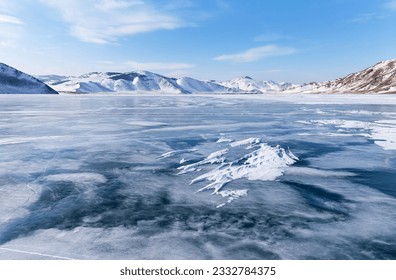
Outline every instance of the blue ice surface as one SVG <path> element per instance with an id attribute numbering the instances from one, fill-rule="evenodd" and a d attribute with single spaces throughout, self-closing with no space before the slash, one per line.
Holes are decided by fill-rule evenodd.
<path id="1" fill-rule="evenodd" d="M 396 259 L 396 150 L 392 148 L 396 123 L 396 101 L 389 97 L 381 102 L 382 96 L 323 96 L 299 96 L 137 95 L 97 95 L 24 96 L 0 96 L 0 259 L 41 259 L 64 258 L 87 259 Z M 181 166 L 200 162 L 216 151 L 227 149 L 224 164 L 243 157 L 259 147 L 232 147 L 229 143 L 254 137 L 271 147 L 278 146 L 299 158 L 295 163 L 281 168 L 282 174 L 271 180 L 241 178 L 228 181 L 221 190 L 247 190 L 247 194 L 227 203 L 227 198 L 209 191 L 196 192 L 211 182 L 205 181 L 190 184 L 196 177 L 221 167 L 221 161 L 203 165 L 193 172 L 178 175 Z M 375 134 L 378 126 L 388 134 Z M 235 167 L 243 166 L 244 162 L 236 162 Z"/>

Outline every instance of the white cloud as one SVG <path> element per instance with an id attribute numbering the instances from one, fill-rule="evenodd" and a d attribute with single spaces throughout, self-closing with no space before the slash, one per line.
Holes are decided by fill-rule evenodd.
<path id="1" fill-rule="evenodd" d="M 24 23 L 21 20 L 13 16 L 2 14 L 0 14 L 0 24 L 12 24 L 21 25 Z"/>
<path id="2" fill-rule="evenodd" d="M 95 6 L 97 9 L 105 11 L 108 10 L 113 10 L 129 8 L 135 6 L 142 5 L 145 3 L 142 1 L 137 0 L 133 1 L 113 0 L 101 0 L 100 2 L 99 0 Z"/>
<path id="3" fill-rule="evenodd" d="M 365 14 L 361 14 L 349 20 L 348 22 L 353 23 L 364 23 L 369 22 L 375 20 L 379 20 L 383 18 L 383 15 L 378 14 L 374 13 L 363 13 Z"/>
<path id="4" fill-rule="evenodd" d="M 349 20 L 349 22 L 356 23 L 360 23 L 369 21 L 376 15 L 373 13 L 364 13 L 366 14 L 361 14 Z"/>
<path id="5" fill-rule="evenodd" d="M 23 25 L 23 23 L 19 18 L 12 16 L 4 14 L 0 14 L 0 47 L 13 47 L 15 44 L 22 30 L 21 25 Z"/>
<path id="6" fill-rule="evenodd" d="M 384 7 L 390 10 L 396 11 L 396 1 L 394 0 L 390 1 L 387 1 L 384 5 Z"/>
<path id="7" fill-rule="evenodd" d="M 163 29 L 170 30 L 184 26 L 185 24 L 181 19 L 171 14 L 162 13 L 155 7 L 142 0 L 102 0 L 98 1 L 92 0 L 64 0 L 60 1 L 46 0 L 41 0 L 42 2 L 58 11 L 61 15 L 63 19 L 70 27 L 70 34 L 75 37 L 84 42 L 103 44 L 116 41 L 120 37 Z"/>
<path id="8" fill-rule="evenodd" d="M 243 62 L 249 62 L 256 61 L 263 58 L 267 57 L 276 56 L 281 56 L 294 54 L 296 51 L 295 49 L 288 47 L 282 47 L 275 45 L 267 45 L 259 47 L 252 48 L 242 52 L 234 54 L 227 54 L 216 57 L 213 59 L 220 61 Z"/>

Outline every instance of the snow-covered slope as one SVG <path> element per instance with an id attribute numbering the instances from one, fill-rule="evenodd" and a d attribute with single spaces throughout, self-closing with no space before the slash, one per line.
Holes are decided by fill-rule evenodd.
<path id="1" fill-rule="evenodd" d="M 177 79 L 177 84 L 181 87 L 185 89 L 187 91 L 192 93 L 201 92 L 232 92 L 233 90 L 229 88 L 215 82 L 209 81 L 202 81 L 195 79 L 187 77 L 184 77 Z M 239 91 L 234 91 L 237 92 Z"/>
<path id="2" fill-rule="evenodd" d="M 250 77 L 246 76 L 245 77 L 241 77 L 228 81 L 219 83 L 224 86 L 232 89 L 236 91 L 248 92 L 253 93 L 272 93 L 279 92 L 288 88 L 293 85 L 289 83 L 277 83 L 273 81 L 256 81 Z"/>
<path id="3" fill-rule="evenodd" d="M 249 77 L 238 78 L 233 80 L 224 82 L 204 81 L 188 77 L 176 78 L 167 77 L 162 75 L 146 71 L 140 71 L 136 72 L 121 73 L 113 72 L 94 72 L 76 77 L 69 77 L 53 75 L 41 76 L 37 77 L 60 92 L 76 92 L 83 93 L 106 92 L 131 92 L 135 91 L 146 92 L 185 93 L 261 93 L 278 92 L 290 87 L 292 84 L 284 83 L 278 83 L 271 81 L 256 81 Z"/>
<path id="4" fill-rule="evenodd" d="M 291 87 L 284 92 L 297 93 L 370 93 L 396 93 L 396 60 L 385 60 L 387 61 L 382 61 L 368 68 L 358 72 L 350 74 L 345 77 L 331 81 L 319 83 L 312 83 Z"/>
<path id="5" fill-rule="evenodd" d="M 12 67 L 2 63 L 0 63 L 0 94 L 57 94 L 57 92 L 41 81 Z"/>
<path id="6" fill-rule="evenodd" d="M 141 71 L 124 73 L 110 72 L 93 72 L 77 77 L 70 77 L 51 75 L 37 77 L 58 91 L 65 92 L 82 92 L 86 93 L 103 92 L 131 92 L 135 91 L 144 92 L 187 93 L 301 93 L 367 93 L 371 92 L 376 93 L 396 93 L 396 60 L 387 60 L 361 71 L 336 80 L 318 83 L 317 82 L 300 85 L 295 85 L 288 83 L 277 83 L 273 81 L 258 81 L 246 76 L 223 82 L 207 81 L 203 81 L 187 77 L 177 78 L 173 78 L 146 71 Z"/>
<path id="7" fill-rule="evenodd" d="M 96 72 L 90 73 L 77 77 L 69 77 L 50 75 L 52 76 L 40 76 L 38 77 L 59 91 L 66 92 L 83 92 L 87 93 L 102 92 L 129 92 L 133 91 L 148 92 L 181 93 L 216 92 L 223 93 L 231 90 L 214 82 L 207 82 L 185 77 L 181 78 L 172 78 L 146 71 L 139 71 L 137 72 L 120 73 L 114 72 Z"/>

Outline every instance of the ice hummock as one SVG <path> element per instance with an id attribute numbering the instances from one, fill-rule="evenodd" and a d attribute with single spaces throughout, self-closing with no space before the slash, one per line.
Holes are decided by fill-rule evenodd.
<path id="1" fill-rule="evenodd" d="M 190 184 L 196 184 L 207 180 L 209 183 L 197 191 L 200 192 L 208 190 L 212 190 L 213 194 L 217 194 L 228 198 L 227 204 L 238 198 L 247 195 L 247 190 L 222 190 L 223 187 L 230 182 L 242 179 L 251 180 L 272 181 L 283 175 L 285 168 L 295 163 L 298 159 L 290 150 L 286 150 L 279 146 L 271 146 L 266 143 L 262 143 L 259 138 L 252 137 L 230 143 L 228 148 L 222 149 L 211 153 L 203 159 L 194 163 L 184 164 L 186 160 L 182 160 L 178 169 L 178 176 L 186 173 L 203 171 L 203 167 L 208 165 L 213 168 L 205 168 L 204 173 L 193 179 Z M 227 159 L 226 155 L 232 154 L 241 146 L 247 149 L 257 148 L 253 152 L 249 152 L 241 157 L 235 158 L 230 157 Z M 177 155 L 186 151 L 171 151 L 162 155 L 161 157 Z"/>

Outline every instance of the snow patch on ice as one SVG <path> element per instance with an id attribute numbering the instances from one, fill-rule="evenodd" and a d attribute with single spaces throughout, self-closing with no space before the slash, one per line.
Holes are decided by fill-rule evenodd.
<path id="1" fill-rule="evenodd" d="M 385 150 L 396 150 L 396 120 L 392 119 L 388 119 L 386 120 L 381 120 L 373 122 L 369 122 L 350 120 L 321 120 L 301 121 L 297 121 L 297 122 L 308 125 L 313 125 L 326 126 L 331 125 L 341 129 L 339 132 L 345 133 L 347 135 L 351 134 L 364 136 L 368 138 L 374 140 L 375 145 L 381 146 Z M 361 133 L 357 134 L 356 130 L 360 130 Z"/>
<path id="2" fill-rule="evenodd" d="M 228 149 L 222 149 L 224 150 L 217 151 L 212 153 L 205 158 L 205 159 L 195 163 L 179 167 L 178 170 L 182 170 L 178 173 L 178 175 L 188 173 L 188 172 L 199 171 L 198 167 L 208 164 L 221 163 L 222 163 L 226 160 L 225 156 L 228 152 Z"/>
<path id="3" fill-rule="evenodd" d="M 291 167 L 287 169 L 286 170 L 284 174 L 287 175 L 300 175 L 305 176 L 326 177 L 344 177 L 355 176 L 355 174 L 351 172 L 343 171 L 339 171 L 325 170 L 313 168 L 305 167 Z"/>
<path id="4" fill-rule="evenodd" d="M 223 186 L 232 181 L 240 179 L 270 181 L 272 181 L 279 177 L 283 174 L 286 167 L 295 163 L 299 159 L 290 152 L 278 146 L 272 147 L 266 144 L 260 144 L 260 148 L 236 160 L 222 165 L 192 180 L 191 184 L 207 180 L 207 181 L 212 182 L 199 190 L 200 191 L 214 189 L 213 193 L 217 194 L 223 187 Z"/>
<path id="5" fill-rule="evenodd" d="M 247 139 L 246 139 L 234 142 L 229 145 L 232 147 L 236 147 L 246 145 L 250 145 L 248 144 L 252 145 L 261 143 L 259 138 L 249 138 Z"/>
<path id="6" fill-rule="evenodd" d="M 230 139 L 225 137 L 222 137 L 218 139 L 217 142 L 218 143 L 230 142 L 234 141 Z"/>
<path id="7" fill-rule="evenodd" d="M 247 189 L 243 189 L 241 190 L 227 190 L 219 191 L 218 194 L 225 198 L 229 198 L 228 199 L 226 203 L 223 203 L 217 206 L 216 208 L 220 208 L 243 196 L 247 196 L 248 192 L 248 190 Z"/>
<path id="8" fill-rule="evenodd" d="M 213 190 L 212 194 L 216 194 L 229 199 L 224 203 L 217 207 L 222 207 L 243 196 L 247 196 L 247 190 L 229 189 L 224 190 L 223 187 L 230 182 L 241 179 L 252 180 L 272 181 L 283 175 L 287 167 L 295 163 L 298 159 L 290 150 L 286 150 L 278 146 L 273 147 L 265 143 L 261 143 L 260 138 L 248 138 L 231 143 L 228 148 L 216 151 L 211 153 L 203 159 L 193 163 L 183 165 L 186 161 L 182 159 L 178 168 L 179 172 L 178 175 L 194 172 L 199 172 L 203 170 L 205 173 L 193 179 L 190 183 L 190 185 L 205 181 L 210 182 L 205 186 L 200 188 L 198 192 L 209 190 Z M 163 154 L 162 158 L 181 153 L 180 151 L 174 151 Z M 240 152 L 246 149 L 252 149 L 257 148 L 252 152 L 248 153 L 240 157 Z M 211 167 L 203 167 L 208 165 Z M 214 165 L 213 169 L 210 165 Z"/>
<path id="9" fill-rule="evenodd" d="M 175 150 L 164 153 L 160 156 L 159 157 L 160 159 L 165 158 L 171 157 L 182 154 L 189 153 L 197 151 L 197 149 L 185 149 L 181 150 Z"/>

